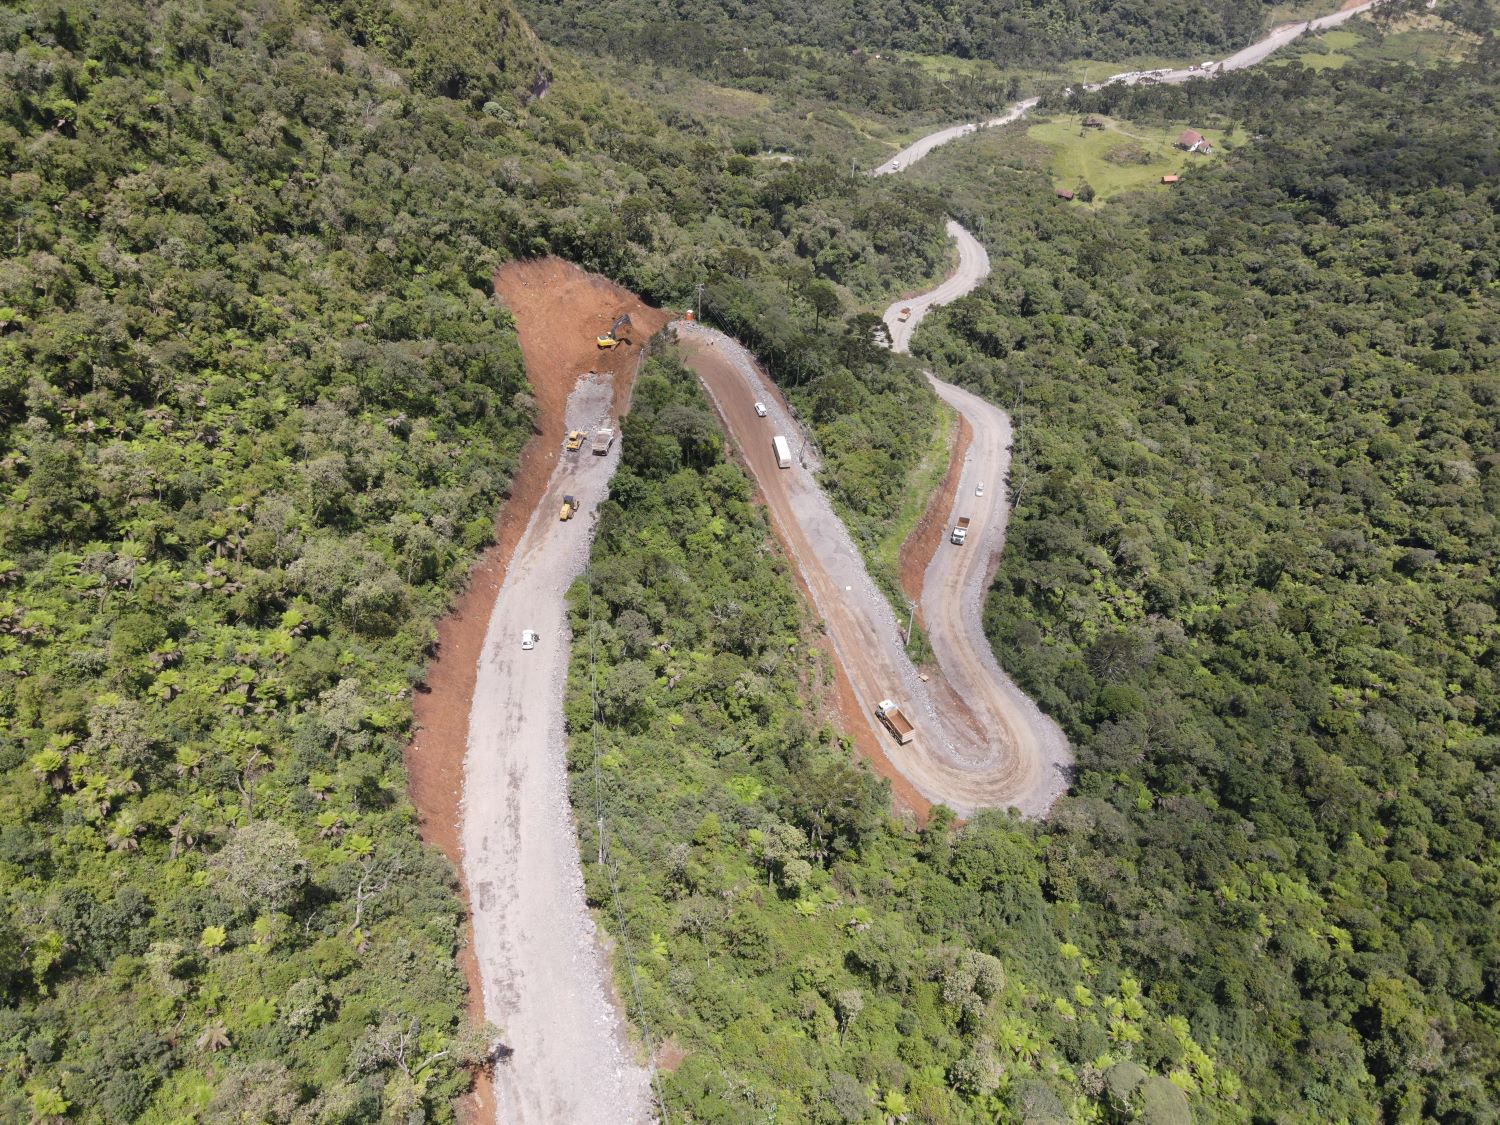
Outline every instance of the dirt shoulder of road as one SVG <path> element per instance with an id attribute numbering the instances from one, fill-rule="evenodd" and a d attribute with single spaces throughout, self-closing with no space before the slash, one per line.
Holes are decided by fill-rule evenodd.
<path id="1" fill-rule="evenodd" d="M 518 542 L 549 481 L 565 432 L 565 407 L 582 371 L 616 371 L 616 407 L 627 400 L 641 345 L 665 324 L 668 314 L 645 305 L 633 293 L 556 258 L 506 264 L 495 276 L 495 294 L 515 317 L 537 412 L 534 435 L 524 448 L 507 497 L 495 520 L 495 541 L 475 562 L 465 587 L 437 628 L 438 637 L 422 686 L 414 696 L 415 733 L 404 754 L 409 789 L 424 842 L 439 848 L 453 865 L 468 909 L 460 844 L 462 792 L 469 717 L 479 658 L 493 605 Z M 462 1122 L 495 1121 L 494 1094 L 486 1077 L 457 1106 Z M 468 985 L 470 1018 L 482 1019 L 482 993 L 470 934 L 459 957 Z M 603 351 L 594 342 L 622 312 L 632 316 L 631 345 Z"/>
<path id="2" fill-rule="evenodd" d="M 918 619 L 922 620 L 920 605 L 926 571 L 940 544 L 946 528 L 946 515 L 953 507 L 965 458 L 972 439 L 972 427 L 962 414 L 955 412 L 956 423 L 948 468 L 943 480 L 930 496 L 927 508 L 899 550 L 899 571 L 902 587 L 908 597 L 919 604 Z"/>

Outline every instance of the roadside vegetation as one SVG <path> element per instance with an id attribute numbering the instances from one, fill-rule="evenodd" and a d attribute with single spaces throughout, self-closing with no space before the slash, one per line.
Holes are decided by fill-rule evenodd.
<path id="1" fill-rule="evenodd" d="M 492 269 L 508 257 L 555 251 L 683 307 L 695 281 L 778 273 L 766 304 L 791 325 L 840 325 L 845 309 L 893 276 L 927 277 L 948 255 L 939 213 L 917 187 L 850 177 L 831 161 L 781 168 L 747 160 L 711 136 L 670 130 L 646 108 L 549 57 L 505 4 L 328 8 L 281 0 L 260 6 L 162 2 L 130 7 L 39 1 L 13 11 L 0 31 L 3 257 L 0 261 L 0 1025 L 0 1119 L 89 1121 L 446 1119 L 484 1043 L 461 1020 L 460 904 L 448 865 L 419 845 L 400 759 L 434 624 L 490 530 L 533 412 L 512 327 L 490 295 Z M 542 103 L 517 94 L 550 81 Z"/>
<path id="2" fill-rule="evenodd" d="M 825 48 L 827 55 L 900 51 L 1033 66 L 1083 56 L 1117 59 L 1146 54 L 1188 55 L 1204 52 L 1228 53 L 1250 42 L 1264 28 L 1273 4 L 1220 0 L 1115 0 L 1109 3 L 1078 4 L 1060 0 L 988 0 L 959 6 L 927 0 L 891 0 L 881 3 L 816 0 L 794 3 L 783 0 L 751 6 L 714 0 L 683 7 L 663 0 L 560 0 L 554 3 L 528 2 L 522 6 L 544 37 L 590 53 L 615 53 L 632 59 L 749 79 L 760 78 L 768 66 L 805 63 L 795 48 Z M 834 87 L 833 101 L 861 99 L 862 83 L 851 89 Z M 835 61 L 830 71 L 848 78 Z"/>
<path id="3" fill-rule="evenodd" d="M 665 355 L 642 378 L 589 575 L 571 594 L 579 639 L 567 709 L 581 809 L 597 764 L 639 1000 L 621 988 L 669 1069 L 669 1102 L 702 1120 L 1186 1120 L 1347 1120 L 1493 1121 L 1500 1037 L 1495 871 L 1497 457 L 1497 58 L 1490 6 L 1450 5 L 1478 62 L 1416 73 L 1354 60 L 1320 75 L 1297 66 L 1170 89 L 1110 89 L 1078 108 L 1164 130 L 1182 121 L 1256 138 L 1167 193 L 1126 194 L 1096 214 L 1058 205 L 1047 176 L 989 134 L 946 148 L 903 177 L 864 178 L 836 142 L 843 105 L 889 131 L 912 114 L 999 108 L 1014 88 L 986 59 L 1231 48 L 1253 37 L 1263 7 L 1002 3 L 957 23 L 930 6 L 761 8 L 739 23 L 710 3 L 692 35 L 654 3 L 549 7 L 546 26 L 569 41 L 781 100 L 773 128 L 621 91 L 535 40 L 510 4 L 27 0 L 0 23 L 0 713 L 0 1119 L 44 1122 L 447 1120 L 490 1036 L 464 1022 L 454 874 L 419 843 L 399 761 L 434 624 L 487 536 L 533 416 L 512 326 L 490 296 L 493 268 L 509 258 L 555 252 L 677 308 L 693 304 L 756 349 L 817 436 L 829 489 L 865 549 L 877 549 L 937 421 L 915 365 L 878 348 L 871 304 L 943 271 L 948 208 L 989 242 L 995 278 L 923 327 L 917 347 L 941 372 L 1018 410 L 1015 523 L 986 622 L 1003 661 L 1080 746 L 1077 787 L 1045 827 L 984 815 L 957 831 L 941 809 L 923 831 L 891 818 L 886 792 L 814 715 L 821 673 L 789 575 L 693 382 Z M 968 76 L 847 52 L 853 31 L 979 61 Z M 821 114 L 792 163 L 754 158 L 792 127 L 789 108 Z M 590 864 L 589 895 L 612 912 L 608 880 Z"/>
<path id="4" fill-rule="evenodd" d="M 1495 126 L 1500 100 L 1491 42 L 1485 58 L 1434 72 L 1352 64 L 1334 72 L 1279 67 L 1179 88 L 1109 90 L 1080 100 L 1073 110 L 1153 121 L 1233 119 L 1258 138 L 1169 192 L 1144 193 L 1092 215 L 1055 204 L 1041 173 L 995 167 L 998 136 L 939 151 L 919 173 L 942 183 L 987 242 L 995 272 L 981 289 L 924 321 L 914 348 L 942 373 L 1015 409 L 1019 438 L 1012 485 L 1020 494 L 985 624 L 1008 670 L 1068 731 L 1078 750 L 1078 779 L 1035 838 L 1045 862 L 1044 895 L 1082 904 L 1073 921 L 1092 951 L 1139 974 L 1147 996 L 1211 1032 L 1263 1119 L 1492 1121 L 1500 1055 L 1493 790 L 1500 702 L 1495 560 L 1500 557 L 1500 360 Z"/>
<path id="5" fill-rule="evenodd" d="M 1217 1064 L 1212 1046 L 1181 1017 L 1165 1018 L 1130 975 L 1071 942 L 1071 909 L 1042 893 L 1045 869 L 1030 830 L 993 812 L 958 830 L 943 810 L 922 830 L 892 819 L 887 790 L 831 728 L 815 724 L 819 695 L 815 626 L 742 472 L 723 459 L 723 437 L 694 377 L 668 351 L 650 358 L 636 388 L 619 470 L 601 511 L 590 567 L 569 593 L 574 641 L 566 710 L 576 811 L 589 897 L 622 942 L 616 962 L 620 995 L 658 1061 L 672 1119 L 721 1122 L 1069 1121 L 1130 1112 L 1156 1123 L 1187 1121 L 1190 1097 L 1219 1119 L 1243 1118 L 1236 1077 Z M 599 815 L 604 816 L 606 866 L 600 866 Z"/>

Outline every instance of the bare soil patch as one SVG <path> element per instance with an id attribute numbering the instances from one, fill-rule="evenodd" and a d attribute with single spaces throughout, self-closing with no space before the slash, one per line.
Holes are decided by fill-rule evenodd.
<path id="1" fill-rule="evenodd" d="M 592 369 L 623 374 L 615 383 L 617 410 L 627 401 L 641 346 L 667 322 L 667 313 L 651 308 L 625 289 L 556 258 L 506 264 L 495 276 L 495 293 L 515 318 L 537 411 L 534 436 L 524 448 L 508 495 L 495 520 L 495 543 L 481 554 L 448 615 L 438 623 L 438 637 L 423 685 L 414 697 L 415 733 L 404 754 L 409 789 L 424 842 L 438 847 L 453 865 L 467 906 L 460 846 L 462 791 L 469 718 L 478 662 L 492 608 L 517 544 L 546 487 L 565 435 L 565 407 L 581 373 Z M 458 1106 L 462 1121 L 494 1121 L 495 1097 L 486 1076 Z M 472 1018 L 482 1018 L 482 993 L 470 938 L 460 952 L 460 963 L 469 986 L 468 1008 Z M 611 350 L 598 349 L 596 341 L 622 312 L 632 318 L 631 343 Z"/>
<path id="2" fill-rule="evenodd" d="M 970 422 L 959 413 L 947 473 L 938 488 L 933 492 L 926 510 L 902 545 L 899 554 L 899 573 L 902 586 L 907 596 L 918 603 L 918 620 L 922 619 L 920 604 L 926 570 L 942 541 L 946 528 L 947 513 L 952 510 L 965 459 L 972 437 Z"/>

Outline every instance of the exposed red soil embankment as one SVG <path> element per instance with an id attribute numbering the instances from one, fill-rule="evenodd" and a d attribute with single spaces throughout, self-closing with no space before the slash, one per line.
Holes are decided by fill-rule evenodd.
<path id="1" fill-rule="evenodd" d="M 438 628 L 438 638 L 423 687 L 414 697 L 415 734 L 405 753 L 409 792 L 418 812 L 422 839 L 442 850 L 462 880 L 461 832 L 462 792 L 470 710 L 478 662 L 491 611 L 516 546 L 548 483 L 565 435 L 565 407 L 580 374 L 593 369 L 623 375 L 616 382 L 616 411 L 627 401 L 641 346 L 668 321 L 668 314 L 647 306 L 627 290 L 557 258 L 507 264 L 495 276 L 495 293 L 513 315 L 537 410 L 535 435 L 524 448 L 509 493 L 495 520 L 495 543 L 477 559 L 464 590 Z M 496 1104 L 486 1079 L 458 1106 L 465 1122 L 494 1121 Z M 482 993 L 471 946 L 466 943 L 459 956 L 468 983 L 470 1016 L 482 1017 Z M 595 342 L 622 312 L 632 316 L 631 345 L 602 351 Z"/>
<path id="2" fill-rule="evenodd" d="M 898 554 L 900 582 L 907 597 L 918 603 L 918 621 L 922 619 L 920 604 L 927 569 L 944 537 L 947 513 L 952 510 L 964 462 L 972 437 L 970 422 L 960 414 L 956 416 L 957 427 L 950 451 L 950 462 L 944 478 L 929 500 L 928 507 L 902 545 Z"/>

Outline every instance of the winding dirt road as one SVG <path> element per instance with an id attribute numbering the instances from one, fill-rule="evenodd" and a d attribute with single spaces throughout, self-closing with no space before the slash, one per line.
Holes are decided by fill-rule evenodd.
<path id="1" fill-rule="evenodd" d="M 1052 789 L 1047 782 L 1065 777 L 1072 758 L 1062 731 L 1004 674 L 982 629 L 982 605 L 1003 549 L 1009 513 L 1007 484 L 1011 450 L 1011 421 L 1001 408 L 926 373 L 937 394 L 967 420 L 973 435 L 945 527 L 945 537 L 924 574 L 920 605 L 932 648 L 947 690 L 968 705 L 967 730 L 1000 735 L 1007 747 L 999 756 L 966 758 L 973 765 L 987 760 L 990 768 L 1007 774 L 1014 788 L 1010 802 L 1039 816 L 1063 788 Z M 893 350 L 905 353 L 917 327 L 930 309 L 957 299 L 976 288 L 991 270 L 986 250 L 971 233 L 950 218 L 946 229 L 957 245 L 960 259 L 954 273 L 929 292 L 893 302 L 883 313 Z M 1219 62 L 1180 69 L 1116 74 L 1087 89 L 1118 83 L 1156 82 L 1179 83 L 1257 64 L 1304 33 L 1337 26 L 1383 1 L 1366 0 L 1317 19 L 1277 27 L 1257 42 Z M 1039 100 L 1031 98 L 1013 104 L 1006 113 L 986 121 L 949 126 L 923 136 L 869 173 L 875 176 L 899 173 L 941 146 L 981 129 L 1019 121 Z M 943 783 L 970 785 L 958 802 L 984 803 L 981 793 L 992 792 L 990 777 L 979 778 L 972 770 L 967 778 L 943 777 Z M 928 796 L 932 778 L 921 780 L 921 754 L 892 758 Z M 953 727 L 954 709 L 939 706 L 947 751 L 954 754 L 964 735 Z M 971 518 L 969 537 L 963 548 L 946 542 L 946 532 L 961 515 Z M 951 793 L 943 798 L 960 809 Z"/>
<path id="2" fill-rule="evenodd" d="M 974 290 L 990 272 L 989 257 L 983 245 L 963 226 L 951 219 L 946 224 L 947 233 L 957 244 L 959 259 L 955 270 L 947 279 L 930 291 L 897 301 L 888 306 L 883 315 L 894 351 L 904 353 L 908 351 L 910 339 L 916 328 L 931 308 L 951 302 Z M 902 312 L 909 309 L 910 313 L 906 320 L 901 319 Z"/>
<path id="3" fill-rule="evenodd" d="M 1303 34 L 1335 27 L 1382 4 L 1386 0 L 1363 0 L 1361 2 L 1315 19 L 1283 25 L 1273 29 L 1258 41 L 1219 61 L 1177 69 L 1123 72 L 1084 87 L 1090 91 L 1116 84 L 1134 85 L 1143 82 L 1178 84 L 1256 65 Z M 1039 98 L 1033 97 L 1012 104 L 1005 113 L 987 120 L 947 126 L 921 137 L 869 172 L 873 176 L 888 175 L 902 171 L 940 147 L 980 129 L 1001 126 L 1019 120 L 1038 103 Z"/>
<path id="4" fill-rule="evenodd" d="M 967 639 L 950 644 L 941 658 L 943 676 L 925 683 L 905 653 L 903 627 L 870 577 L 863 560 L 803 457 L 804 435 L 772 383 L 738 341 L 701 325 L 677 324 L 685 360 L 698 375 L 761 490 L 777 534 L 803 578 L 868 725 L 884 742 L 889 762 L 929 801 L 945 804 L 966 818 L 983 808 L 1014 807 L 1027 816 L 1042 816 L 1065 788 L 1071 760 L 1065 738 L 1002 676 L 979 626 L 982 598 L 1003 532 L 1004 502 L 998 495 L 989 500 L 989 514 L 975 519 L 977 543 L 968 556 L 973 562 L 941 596 L 948 601 L 939 609 Z M 918 729 L 913 743 L 898 747 L 873 713 L 883 698 L 895 698 Z M 787 436 L 795 455 L 791 468 L 779 468 L 771 443 L 776 434 Z M 760 418 L 753 407 L 757 400 L 766 404 L 769 415 Z"/>

